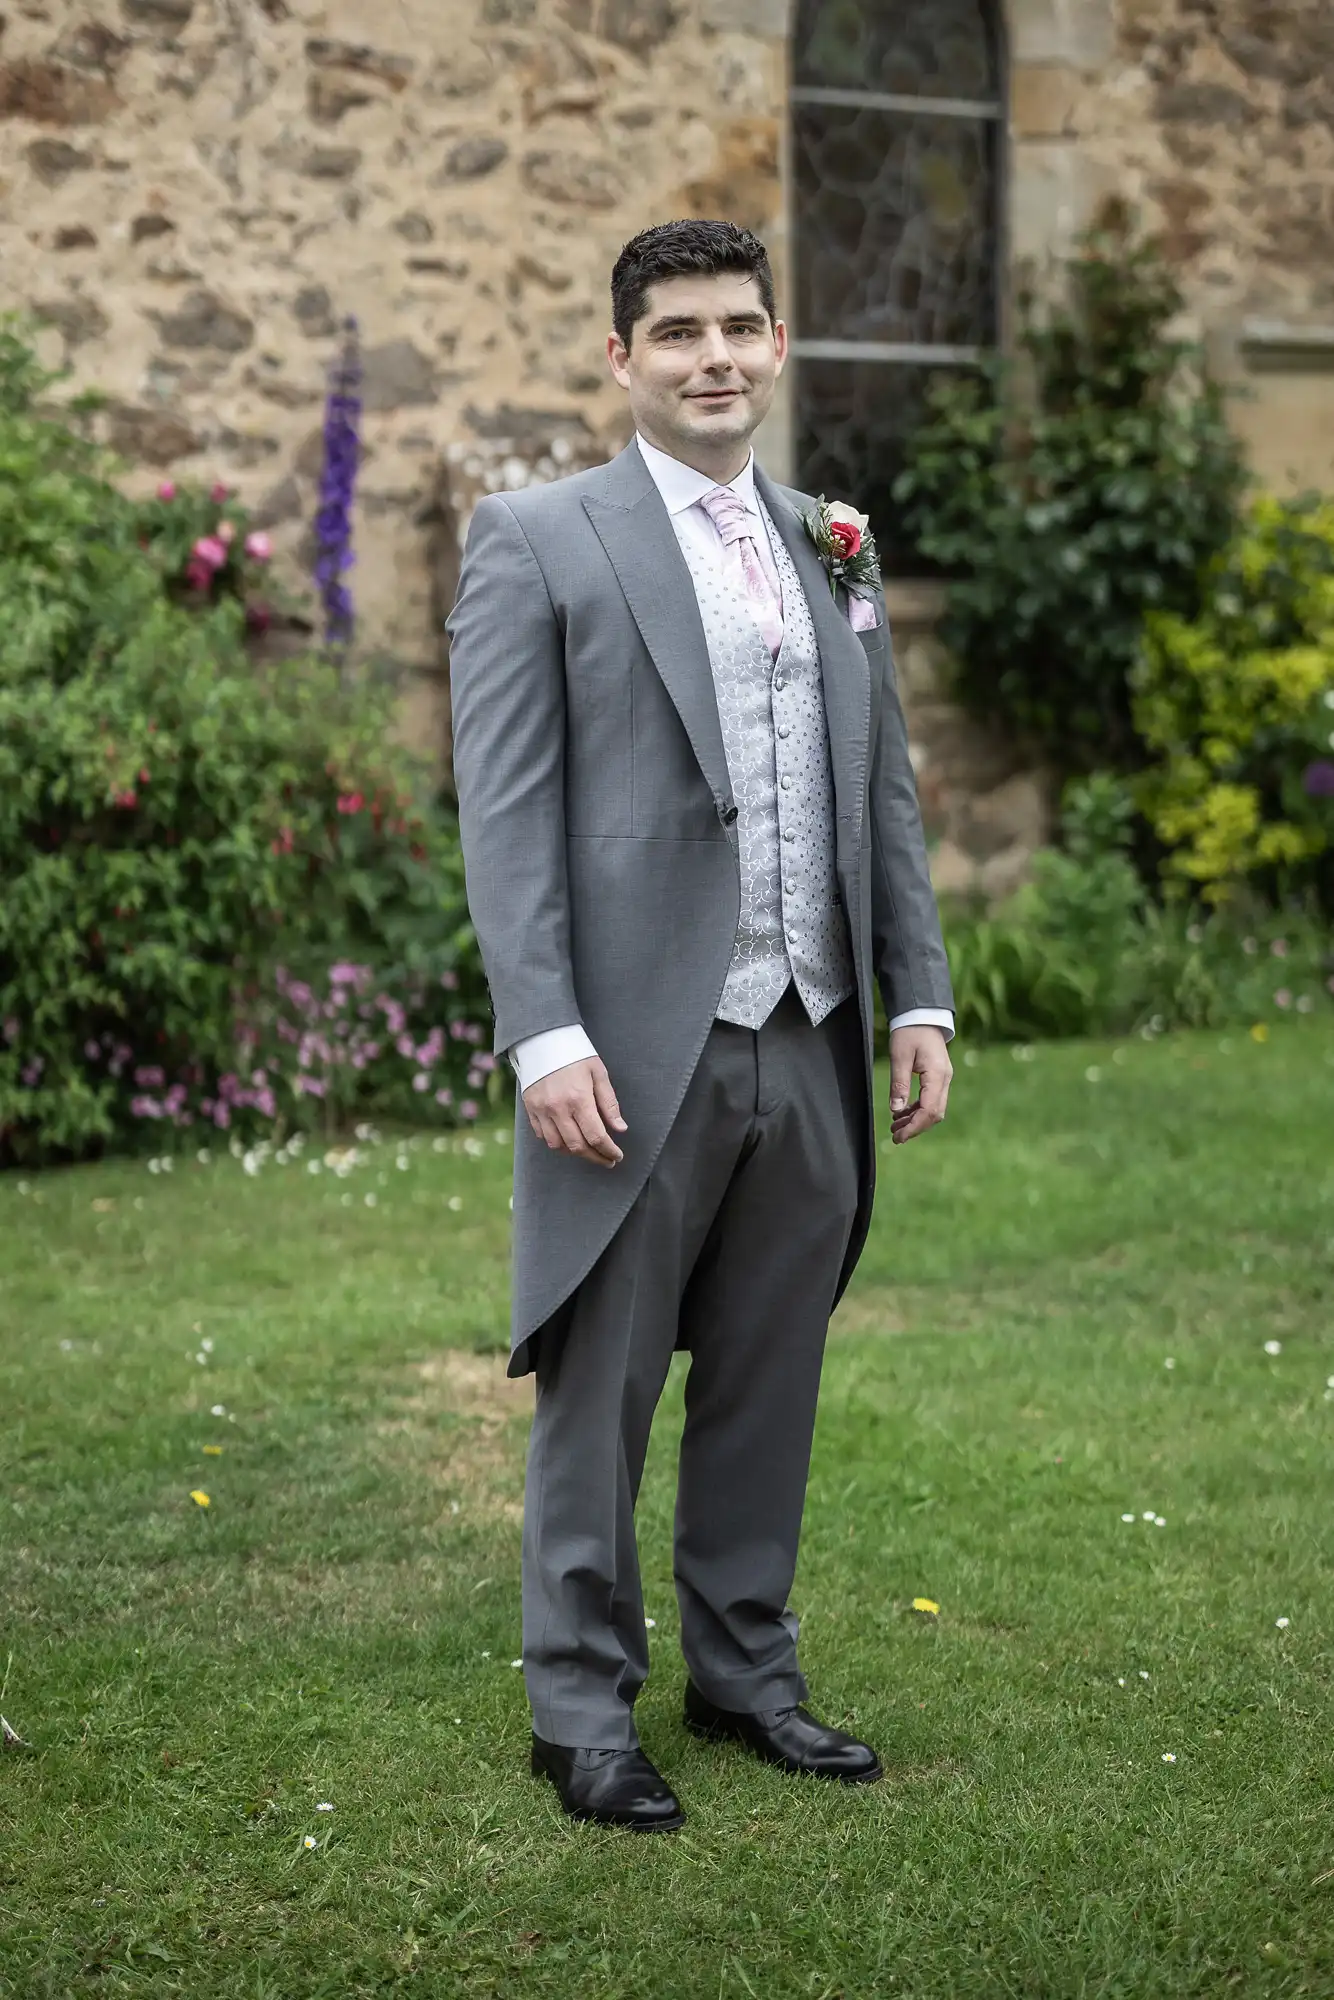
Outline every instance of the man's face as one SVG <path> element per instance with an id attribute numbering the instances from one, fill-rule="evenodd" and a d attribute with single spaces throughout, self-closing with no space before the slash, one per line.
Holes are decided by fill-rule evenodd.
<path id="1" fill-rule="evenodd" d="M 770 322 L 753 278 L 738 274 L 671 278 L 652 285 L 628 349 L 614 333 L 608 340 L 608 357 L 616 381 L 628 391 L 635 427 L 648 441 L 681 457 L 692 450 L 738 449 L 747 442 L 769 409 L 788 350 L 785 324 Z"/>

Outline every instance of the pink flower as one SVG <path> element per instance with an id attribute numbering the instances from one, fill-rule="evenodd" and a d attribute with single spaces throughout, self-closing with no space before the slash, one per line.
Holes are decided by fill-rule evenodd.
<path id="1" fill-rule="evenodd" d="M 157 485 L 156 496 L 160 501 L 168 502 L 175 498 L 177 490 L 175 483 L 170 480 L 163 480 Z"/>
<path id="2" fill-rule="evenodd" d="M 1289 947 L 1285 939 L 1280 938 L 1272 941 L 1270 946 L 1271 954 L 1278 958 L 1284 958 L 1288 955 Z"/>
<path id="3" fill-rule="evenodd" d="M 462 1117 L 467 1120 L 476 1119 L 479 1114 L 479 1107 L 473 1099 L 465 1099 L 460 1103 L 459 1110 Z"/>
<path id="4" fill-rule="evenodd" d="M 428 1090 L 432 1080 L 429 1074 L 425 1072 L 418 1072 L 413 1078 L 413 1087 L 414 1091 L 422 1093 Z"/>
<path id="5" fill-rule="evenodd" d="M 1292 994 L 1288 989 L 1282 988 L 1274 993 L 1274 1003 L 1281 1009 L 1288 1009 L 1292 1003 Z"/>
<path id="6" fill-rule="evenodd" d="M 459 983 L 459 977 L 456 971 L 448 970 L 440 975 L 440 986 L 447 990 L 457 990 Z"/>
<path id="7" fill-rule="evenodd" d="M 91 1061 L 97 1060 L 100 1055 L 100 1047 L 96 1040 L 90 1039 L 85 1045 L 84 1052 L 87 1059 Z"/>
<path id="8" fill-rule="evenodd" d="M 235 537 L 236 531 L 235 524 L 225 519 L 219 522 L 214 532 L 216 539 L 225 546 L 230 546 Z"/>
<path id="9" fill-rule="evenodd" d="M 435 1093 L 435 1101 L 442 1106 L 447 1107 L 453 1103 L 453 1092 L 448 1088 L 442 1088 Z"/>
<path id="10" fill-rule="evenodd" d="M 3 1032 L 5 1041 L 12 1044 L 17 1038 L 19 1033 L 19 1021 L 13 1017 L 8 1017 L 3 1023 Z"/>
<path id="11" fill-rule="evenodd" d="M 210 498 L 216 503 L 223 503 L 229 496 L 229 489 L 225 483 L 220 481 L 215 483 L 210 492 Z"/>
<path id="12" fill-rule="evenodd" d="M 205 564 L 211 569 L 221 567 L 227 561 L 227 550 L 225 544 L 215 536 L 205 536 L 198 539 L 194 545 L 192 553 L 198 561 Z"/>
<path id="13" fill-rule="evenodd" d="M 395 1047 L 400 1055 L 406 1059 L 414 1057 L 416 1052 L 415 1041 L 411 1034 L 405 1032 L 396 1039 Z"/>
<path id="14" fill-rule="evenodd" d="M 246 555 L 260 563 L 269 561 L 272 555 L 272 544 L 270 536 L 262 530 L 256 530 L 247 535 L 244 546 Z"/>

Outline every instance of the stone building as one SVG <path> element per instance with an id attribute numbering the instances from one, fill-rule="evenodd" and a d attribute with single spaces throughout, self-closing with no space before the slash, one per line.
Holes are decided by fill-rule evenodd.
<path id="1" fill-rule="evenodd" d="M 954 365 L 1003 340 L 1015 272 L 1051 266 L 1109 190 L 1129 196 L 1161 230 L 1220 369 L 1252 390 L 1236 408 L 1263 479 L 1334 486 L 1334 0 L 326 0 L 14 0 L 0 23 L 0 305 L 35 308 L 51 353 L 109 396 L 103 430 L 140 488 L 171 472 L 232 483 L 269 526 L 293 582 L 308 559 L 325 377 L 342 315 L 357 315 L 366 351 L 365 449 L 358 508 L 360 649 L 400 685 L 405 729 L 447 753 L 447 673 L 439 623 L 475 494 L 602 458 L 625 438 L 625 405 L 602 364 L 607 272 L 623 240 L 646 223 L 686 214 L 725 214 L 761 230 L 771 246 L 797 350 L 760 452 L 771 470 L 869 504 L 892 552 L 886 485 L 928 367 Z M 942 879 L 1004 889 L 1041 831 L 1040 788 L 938 697 L 930 641 L 932 591 L 902 579 L 890 591 L 922 788 Z"/>

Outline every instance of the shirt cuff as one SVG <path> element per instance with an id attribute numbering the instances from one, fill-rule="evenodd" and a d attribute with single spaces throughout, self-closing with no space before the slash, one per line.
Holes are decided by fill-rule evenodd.
<path id="1" fill-rule="evenodd" d="M 944 1030 L 947 1041 L 953 1039 L 955 1032 L 955 1018 L 952 1012 L 945 1010 L 923 1008 L 909 1011 L 892 1018 L 889 1023 L 890 1033 L 900 1028 L 921 1025 L 931 1025 Z"/>
<path id="2" fill-rule="evenodd" d="M 521 1039 L 506 1053 L 516 1074 L 520 1094 L 551 1072 L 581 1060 L 596 1056 L 597 1052 L 582 1025 L 573 1024 Z"/>

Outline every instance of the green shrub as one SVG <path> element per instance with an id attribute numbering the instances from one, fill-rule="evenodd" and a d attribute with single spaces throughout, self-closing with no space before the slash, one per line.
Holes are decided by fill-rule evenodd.
<path id="1" fill-rule="evenodd" d="M 1092 1032 L 1124 1011 L 1127 955 L 1137 934 L 1145 894 L 1128 853 L 1134 810 L 1121 781 L 1105 776 L 1068 785 L 1063 804 L 1061 847 L 1044 849 L 1035 858 L 1030 882 L 993 915 L 955 913 L 945 926 L 961 1029 L 985 1039 L 1027 1039 Z"/>
<path id="2" fill-rule="evenodd" d="M 974 377 L 938 384 L 895 491 L 922 554 L 948 574 L 947 612 L 941 632 L 956 664 L 958 692 L 972 710 L 1011 727 L 1061 775 L 1135 768 L 1143 759 L 1131 712 L 1130 680 L 1147 611 L 1167 609 L 1190 617 L 1198 608 L 1200 571 L 1232 537 L 1245 477 L 1242 453 L 1197 346 L 1166 335 L 1183 301 L 1158 253 L 1135 240 L 1128 213 L 1114 204 L 1069 264 L 1069 303 L 1039 324 L 1031 308 L 1019 340 L 1020 366 L 998 363 Z"/>
<path id="3" fill-rule="evenodd" d="M 385 1103 L 450 1117 L 470 1086 L 500 1088 L 482 1044 L 483 984 L 464 905 L 456 826 L 431 798 L 425 772 L 391 743 L 384 698 L 342 688 L 334 666 L 315 656 L 261 671 L 246 654 L 244 605 L 235 590 L 178 592 L 172 560 L 142 541 L 139 511 L 108 482 L 100 456 L 70 427 L 35 404 L 47 382 L 15 335 L 0 340 L 0 1160 L 68 1157 L 193 1126 L 262 1132 Z"/>
<path id="4" fill-rule="evenodd" d="M 945 928 L 961 1035 L 983 1041 L 1026 1041 L 1051 1036 L 1161 1031 L 1171 1027 L 1254 1026 L 1289 1013 L 1310 1013 L 1334 996 L 1334 954 L 1328 926 L 1313 908 L 1290 907 L 1280 912 L 1257 904 L 1207 913 L 1182 902 L 1159 907 L 1150 900 L 1128 855 L 1135 813 L 1124 781 L 1103 777 L 1070 785 L 1064 803 L 1061 845 L 1036 856 L 1031 881 L 994 915 L 947 910 Z"/>
<path id="5" fill-rule="evenodd" d="M 1245 884 L 1271 898 L 1311 893 L 1334 916 L 1334 587 L 1334 501 L 1257 501 L 1236 541 L 1206 571 L 1203 607 L 1193 619 L 1163 612 L 1149 617 L 1135 684 L 1135 721 L 1155 760 L 1138 784 L 1140 803 L 1166 851 L 1165 874 L 1220 905 Z"/>

